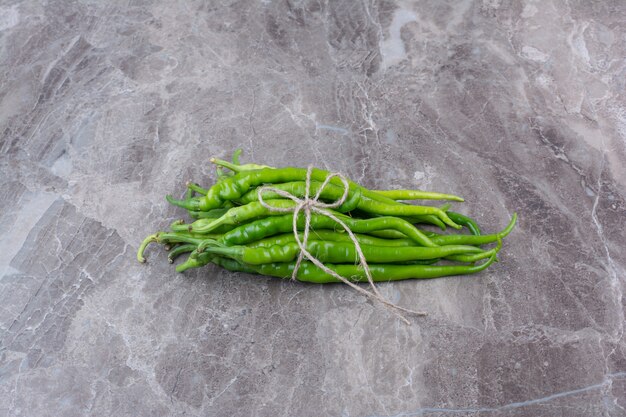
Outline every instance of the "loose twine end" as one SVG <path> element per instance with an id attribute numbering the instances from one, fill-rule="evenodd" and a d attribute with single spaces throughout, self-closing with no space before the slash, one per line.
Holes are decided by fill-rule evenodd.
<path id="1" fill-rule="evenodd" d="M 367 297 L 379 302 L 387 308 L 406 324 L 411 324 L 402 313 L 425 317 L 427 313 L 404 308 L 397 305 L 386 299 L 379 291 L 374 282 L 371 272 L 356 236 L 346 224 L 328 210 L 340 207 L 347 200 L 349 193 L 349 183 L 345 176 L 339 173 L 332 173 L 327 176 L 314 197 L 310 197 L 311 178 L 313 167 L 309 166 L 307 171 L 305 185 L 305 198 L 300 198 L 288 192 L 269 186 L 260 187 L 257 191 L 259 204 L 273 212 L 293 213 L 293 230 L 295 240 L 300 250 L 292 275 L 293 280 L 297 279 L 298 271 L 304 258 L 305 258 L 323 271 L 341 281 Z M 359 264 L 363 269 L 371 289 L 369 291 L 357 285 L 349 279 L 340 275 L 335 271 L 327 267 L 307 250 L 311 218 L 312 213 L 323 215 L 338 223 L 348 234 L 354 245 L 359 259 Z M 325 203 L 319 200 L 324 189 L 335 176 L 342 182 L 344 189 L 342 197 L 334 202 L 330 203 Z M 264 201 L 263 196 L 265 192 L 274 193 L 291 200 L 295 203 L 294 207 L 288 208 L 271 206 Z M 304 211 L 305 219 L 302 241 L 299 236 L 297 220 L 300 211 Z"/>

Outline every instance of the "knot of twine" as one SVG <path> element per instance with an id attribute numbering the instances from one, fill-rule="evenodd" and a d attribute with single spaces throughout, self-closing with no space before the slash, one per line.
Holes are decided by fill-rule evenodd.
<path id="1" fill-rule="evenodd" d="M 419 312 L 401 307 L 387 300 L 379 291 L 374 282 L 371 272 L 356 236 L 346 224 L 329 210 L 340 207 L 346 200 L 349 194 L 349 183 L 345 176 L 339 173 L 331 173 L 327 176 L 314 197 L 310 197 L 311 178 L 313 167 L 309 166 L 307 171 L 305 185 L 305 195 L 302 199 L 286 191 L 269 186 L 259 187 L 257 191 L 259 203 L 270 211 L 275 212 L 293 213 L 293 231 L 295 240 L 300 250 L 292 275 L 292 279 L 297 279 L 298 271 L 304 258 L 305 258 L 323 271 L 351 287 L 360 293 L 379 302 L 388 308 L 408 325 L 409 321 L 400 312 L 423 316 L 426 312 Z M 349 279 L 342 276 L 326 266 L 309 252 L 307 248 L 312 213 L 320 214 L 331 219 L 342 227 L 346 231 L 353 243 L 359 260 L 359 264 L 363 270 L 372 290 L 369 291 L 357 285 Z M 335 176 L 341 181 L 344 188 L 343 195 L 333 203 L 325 203 L 319 200 L 324 189 Z M 274 193 L 291 200 L 296 204 L 292 207 L 288 208 L 274 207 L 263 200 L 263 193 Z M 298 232 L 298 215 L 303 210 L 305 217 L 302 240 Z"/>

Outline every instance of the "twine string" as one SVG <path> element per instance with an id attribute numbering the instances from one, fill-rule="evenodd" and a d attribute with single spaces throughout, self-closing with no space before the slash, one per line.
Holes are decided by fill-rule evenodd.
<path id="1" fill-rule="evenodd" d="M 311 178 L 313 167 L 309 165 L 306 176 L 304 198 L 300 198 L 286 191 L 269 186 L 265 186 L 257 188 L 258 201 L 264 207 L 273 212 L 293 213 L 293 226 L 294 238 L 300 250 L 292 275 L 292 279 L 297 279 L 297 274 L 302 262 L 305 258 L 323 271 L 351 287 L 358 292 L 379 302 L 389 309 L 408 325 L 409 321 L 400 312 L 421 316 L 426 315 L 426 313 L 403 308 L 387 300 L 379 291 L 374 282 L 371 272 L 356 236 L 344 222 L 330 211 L 341 206 L 347 200 L 349 193 L 349 183 L 345 176 L 339 173 L 332 173 L 327 175 L 314 197 L 310 198 Z M 371 290 L 371 292 L 357 285 L 352 281 L 326 266 L 308 251 L 307 246 L 309 237 L 311 217 L 312 213 L 320 214 L 329 218 L 338 224 L 346 231 L 354 245 L 359 261 L 359 265 L 363 269 Z M 342 183 L 344 188 L 342 196 L 334 202 L 326 203 L 320 200 L 323 191 L 333 178 L 338 178 Z M 280 196 L 291 200 L 295 203 L 293 207 L 276 207 L 269 204 L 263 199 L 263 193 L 274 193 Z M 305 220 L 302 239 L 301 240 L 298 231 L 298 216 L 302 210 Z"/>

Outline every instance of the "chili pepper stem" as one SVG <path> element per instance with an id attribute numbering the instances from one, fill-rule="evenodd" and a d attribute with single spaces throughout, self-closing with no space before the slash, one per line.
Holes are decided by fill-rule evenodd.
<path id="1" fill-rule="evenodd" d="M 194 227 L 192 223 L 187 226 L 181 225 L 172 225 L 171 228 L 174 232 L 186 231 L 185 232 L 204 234 L 208 233 L 222 225 L 232 224 L 232 218 L 227 214 L 215 219 L 203 219 L 206 220 L 213 220 L 209 223 Z"/>
<path id="2" fill-rule="evenodd" d="M 227 168 L 231 170 L 236 173 L 255 170 L 269 168 L 271 169 L 274 168 L 266 165 L 250 164 L 239 165 L 213 157 L 208 160 L 213 164 Z"/>
<path id="3" fill-rule="evenodd" d="M 216 169 L 216 174 L 218 178 L 218 179 L 222 179 L 227 178 L 233 175 L 235 175 L 231 172 L 224 172 L 224 171 L 221 166 L 220 168 L 219 165 Z"/>
<path id="4" fill-rule="evenodd" d="M 190 269 L 198 267 L 205 265 L 203 263 L 198 261 L 197 259 L 193 258 L 190 256 L 186 261 L 176 266 L 176 272 L 183 272 L 189 269 Z"/>
<path id="5" fill-rule="evenodd" d="M 185 200 L 189 200 L 193 198 L 193 190 L 189 189 L 187 189 L 185 195 Z"/>
<path id="6" fill-rule="evenodd" d="M 190 181 L 189 180 L 186 184 L 186 186 L 187 188 L 200 194 L 205 195 L 208 193 L 208 190 L 203 188 L 199 185 Z"/>
<path id="7" fill-rule="evenodd" d="M 235 172 L 239 172 L 243 169 L 241 169 L 240 165 L 236 165 L 230 162 L 213 157 L 212 157 L 208 160 L 213 164 L 227 168 Z"/>
<path id="8" fill-rule="evenodd" d="M 178 207 L 184 208 L 188 210 L 197 210 L 201 209 L 201 207 L 199 201 L 194 199 L 184 200 L 179 200 L 175 199 L 170 195 L 166 195 L 166 200 L 171 204 Z"/>
<path id="9" fill-rule="evenodd" d="M 168 256 L 168 259 L 169 263 L 173 263 L 175 259 L 179 256 L 184 253 L 192 252 L 196 247 L 196 245 L 192 244 L 185 244 L 178 246 L 171 251 Z"/>
<path id="10" fill-rule="evenodd" d="M 211 246 L 205 246 L 201 248 L 199 246 L 197 252 L 200 253 L 205 252 L 229 257 L 238 261 L 242 263 L 242 257 L 243 247 L 229 247 L 221 246 L 223 247 Z"/>
<path id="11" fill-rule="evenodd" d="M 513 213 L 512 217 L 508 225 L 501 232 L 497 233 L 497 235 L 499 239 L 503 239 L 505 237 L 512 231 L 515 226 L 517 219 L 517 213 Z"/>
<path id="12" fill-rule="evenodd" d="M 140 246 L 139 246 L 137 254 L 137 260 L 141 263 L 145 263 L 146 259 L 143 255 L 144 252 L 146 248 L 149 244 L 154 242 L 158 242 L 159 236 L 161 232 L 157 232 L 157 233 L 150 235 L 144 239 Z"/>
<path id="13" fill-rule="evenodd" d="M 157 237 L 157 243 L 168 243 L 166 244 L 174 243 L 189 243 L 197 245 L 201 243 L 205 238 L 200 238 L 187 235 L 179 233 L 174 233 L 160 232 Z"/>
<path id="14" fill-rule="evenodd" d="M 236 165 L 240 165 L 240 163 L 239 159 L 244 149 L 238 148 L 234 151 L 232 158 L 232 163 Z"/>
<path id="15" fill-rule="evenodd" d="M 222 244 L 213 239 L 206 239 L 204 240 L 198 244 L 196 251 L 197 253 L 201 253 L 208 249 L 210 249 L 214 247 L 224 248 L 226 247 Z"/>

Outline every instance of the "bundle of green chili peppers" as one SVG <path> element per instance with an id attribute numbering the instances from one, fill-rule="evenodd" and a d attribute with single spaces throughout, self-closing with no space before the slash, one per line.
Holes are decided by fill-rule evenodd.
<path id="1" fill-rule="evenodd" d="M 303 238 L 304 216 L 300 215 L 294 220 L 294 214 L 269 210 L 267 206 L 288 210 L 297 203 L 282 196 L 281 191 L 300 198 L 313 194 L 321 202 L 332 202 L 345 198 L 340 205 L 328 211 L 345 223 L 353 233 L 367 262 L 373 281 L 387 281 L 417 278 L 429 278 L 476 273 L 485 269 L 497 260 L 496 256 L 502 245 L 502 239 L 510 233 L 516 222 L 515 213 L 506 228 L 497 233 L 483 235 L 475 221 L 464 215 L 451 211 L 449 203 L 440 207 L 408 204 L 402 201 L 419 200 L 441 200 L 463 202 L 462 198 L 453 195 L 415 190 L 370 190 L 351 181 L 343 182 L 338 178 L 333 178 L 323 184 L 330 172 L 312 168 L 307 194 L 307 168 L 277 168 L 253 164 L 240 165 L 238 149 L 231 162 L 210 158 L 217 167 L 218 180 L 209 190 L 190 182 L 184 199 L 179 201 L 167 195 L 168 202 L 186 209 L 193 222 L 187 223 L 183 220 L 175 221 L 168 231 L 158 232 L 147 237 L 140 246 L 136 258 L 145 263 L 144 252 L 150 242 L 162 243 L 169 251 L 169 260 L 172 264 L 181 254 L 188 257 L 175 268 L 179 272 L 213 263 L 229 270 L 286 278 L 294 276 L 297 280 L 315 283 L 339 282 L 337 278 L 304 259 L 294 272 L 301 249 L 297 242 Z M 366 277 L 352 239 L 335 221 L 325 215 L 314 213 L 310 215 L 310 231 L 304 248 L 329 269 L 355 282 L 365 281 Z M 434 225 L 445 231 L 467 228 L 469 233 L 436 233 L 423 228 Z M 263 202 L 259 201 L 259 187 L 270 184 L 275 191 L 263 193 Z M 491 248 L 482 247 L 493 243 Z M 294 227 L 299 231 L 295 236 Z"/>

